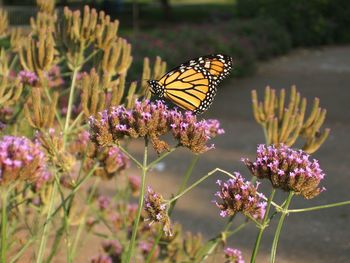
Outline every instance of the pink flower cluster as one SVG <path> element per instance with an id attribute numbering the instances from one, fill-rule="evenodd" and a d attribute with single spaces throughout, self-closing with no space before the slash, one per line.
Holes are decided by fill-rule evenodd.
<path id="1" fill-rule="evenodd" d="M 37 142 L 34 143 L 25 137 L 5 136 L 0 140 L 0 184 L 5 184 L 10 181 L 21 180 L 28 180 L 42 184 L 44 181 L 49 179 L 48 173 L 46 169 L 46 161 L 45 156 L 43 152 L 39 143 Z"/>
<path id="2" fill-rule="evenodd" d="M 228 179 L 225 183 L 218 179 L 217 183 L 221 189 L 214 195 L 220 200 L 218 201 L 214 200 L 214 203 L 221 209 L 220 215 L 223 217 L 232 216 L 238 212 L 242 212 L 244 214 L 249 215 L 257 219 L 262 219 L 264 216 L 267 203 L 261 200 L 266 197 L 261 193 L 257 192 L 258 184 L 255 187 L 250 181 L 245 181 L 243 177 L 236 171 L 235 178 Z"/>
<path id="3" fill-rule="evenodd" d="M 90 117 L 89 121 L 91 130 L 91 137 L 93 141 L 100 145 L 106 145 L 126 137 L 136 138 L 141 137 L 145 137 L 149 138 L 157 152 L 161 152 L 165 150 L 169 149 L 169 145 L 159 137 L 170 132 L 179 145 L 186 147 L 196 153 L 201 153 L 211 149 L 214 145 L 208 146 L 207 144 L 208 140 L 224 132 L 217 120 L 204 120 L 198 121 L 196 116 L 191 112 L 182 113 L 176 109 L 170 109 L 161 101 L 152 102 L 145 100 L 144 102 L 136 101 L 134 108 L 129 110 L 123 106 L 113 107 L 108 110 L 105 110 L 99 113 L 94 117 Z"/>
<path id="4" fill-rule="evenodd" d="M 226 260 L 227 260 L 226 263 L 244 263 L 243 256 L 242 257 L 242 252 L 240 250 L 229 247 L 228 247 L 224 249 L 224 252 Z"/>
<path id="5" fill-rule="evenodd" d="M 33 86 L 36 84 L 39 79 L 37 75 L 33 72 L 23 70 L 18 73 L 18 77 L 19 77 L 21 82 L 28 85 Z"/>
<path id="6" fill-rule="evenodd" d="M 155 222 L 160 222 L 163 226 L 163 230 L 166 235 L 170 236 L 172 235 L 170 223 L 170 219 L 167 213 L 167 208 L 166 204 L 165 204 L 162 196 L 154 191 L 151 187 L 148 187 L 144 202 L 144 208 L 147 213 L 148 216 L 147 220 L 151 220 L 151 224 Z"/>
<path id="7" fill-rule="evenodd" d="M 325 175 L 320 167 L 318 162 L 316 159 L 310 160 L 310 156 L 301 150 L 294 150 L 283 144 L 275 146 L 276 145 L 267 146 L 262 144 L 257 146 L 257 155 L 256 159 L 253 163 L 248 159 L 242 159 L 253 175 L 259 178 L 265 178 L 269 179 L 275 188 L 280 188 L 286 191 L 292 191 L 303 196 L 308 199 L 315 197 L 321 192 L 325 190 L 324 188 L 319 188 L 318 185 Z"/>

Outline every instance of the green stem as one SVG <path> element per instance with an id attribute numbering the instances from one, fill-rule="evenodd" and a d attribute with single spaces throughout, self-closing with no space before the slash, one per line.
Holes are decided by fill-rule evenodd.
<path id="1" fill-rule="evenodd" d="M 344 202 L 339 202 L 330 204 L 317 206 L 308 208 L 298 209 L 293 209 L 286 211 L 289 213 L 294 213 L 305 212 L 318 210 L 323 209 L 335 207 L 339 206 L 348 205 L 350 204 L 350 201 L 342 201 Z"/>
<path id="2" fill-rule="evenodd" d="M 8 261 L 6 261 L 7 241 L 7 197 L 8 193 L 7 189 L 2 188 L 1 190 L 2 208 L 2 212 L 1 231 L 1 261 L 2 263 L 6 263 Z"/>
<path id="3" fill-rule="evenodd" d="M 138 167 L 142 169 L 144 168 L 142 164 L 134 157 L 125 149 L 120 145 L 118 145 L 118 148 L 134 162 Z"/>
<path id="4" fill-rule="evenodd" d="M 41 263 L 43 259 L 43 256 L 46 244 L 48 233 L 49 228 L 49 224 L 48 221 L 51 216 L 51 212 L 53 208 L 54 202 L 56 195 L 57 185 L 55 181 L 54 181 L 50 199 L 49 208 L 47 213 L 47 217 L 46 221 L 44 225 L 43 233 L 41 239 L 38 255 L 37 259 L 37 263 Z"/>
<path id="5" fill-rule="evenodd" d="M 85 113 L 81 112 L 79 114 L 70 126 L 69 126 L 68 130 L 70 133 L 73 129 L 75 125 L 76 126 L 83 116 L 84 114 Z"/>
<path id="6" fill-rule="evenodd" d="M 133 227 L 132 234 L 126 258 L 126 263 L 130 263 L 135 244 L 137 233 L 139 223 L 142 210 L 143 206 L 145 189 L 145 182 L 147 170 L 147 166 L 148 148 L 148 140 L 146 136 L 145 141 L 145 145 L 143 162 L 142 169 L 141 186 L 141 190 L 138 204 L 138 208 L 136 218 Z"/>
<path id="7" fill-rule="evenodd" d="M 27 241 L 26 242 L 21 249 L 17 252 L 16 253 L 12 258 L 10 262 L 10 263 L 14 263 L 20 258 L 30 245 L 34 242 L 34 238 L 32 238 Z"/>
<path id="8" fill-rule="evenodd" d="M 52 219 L 62 207 L 66 208 L 64 206 L 68 200 L 71 200 L 74 196 L 75 194 L 80 188 L 85 181 L 92 176 L 95 170 L 97 169 L 98 165 L 99 164 L 95 164 L 94 166 L 87 175 L 76 184 L 74 188 L 68 195 L 61 203 L 52 214 L 46 221 L 45 224 L 46 224 L 52 220 Z"/>
<path id="9" fill-rule="evenodd" d="M 151 169 L 158 163 L 163 159 L 173 152 L 174 150 L 175 152 L 176 148 L 173 148 L 171 149 L 160 156 L 155 160 L 150 163 L 147 167 L 147 170 L 150 170 Z"/>
<path id="10" fill-rule="evenodd" d="M 288 196 L 280 218 L 277 226 L 273 241 L 271 252 L 270 262 L 273 263 L 275 262 L 276 253 L 279 239 L 280 234 L 285 218 L 288 213 L 288 208 L 292 199 L 294 192 L 291 191 Z"/>
<path id="11" fill-rule="evenodd" d="M 18 55 L 16 54 L 11 62 L 11 63 L 8 69 L 10 71 L 13 69 L 18 59 Z"/>
<path id="12" fill-rule="evenodd" d="M 71 116 L 72 111 L 72 107 L 74 99 L 75 84 L 77 75 L 79 68 L 80 67 L 76 67 L 73 72 L 72 81 L 70 89 L 67 112 L 64 129 L 64 141 L 66 141 L 68 129 L 69 127 L 69 123 Z"/>
<path id="13" fill-rule="evenodd" d="M 259 228 L 259 232 L 257 236 L 252 254 L 251 261 L 251 263 L 254 263 L 259 250 L 261 239 L 264 231 L 267 226 L 269 219 L 269 213 L 271 206 L 276 190 L 274 189 L 273 189 L 269 197 L 267 204 L 267 206 L 263 220 L 263 221 Z"/>
<path id="14" fill-rule="evenodd" d="M 179 188 L 177 192 L 177 194 L 181 193 L 185 188 L 192 173 L 195 166 L 199 159 L 199 155 L 195 155 L 192 159 L 192 160 L 185 173 L 185 175 Z M 154 252 L 163 234 L 163 230 L 161 228 L 158 232 L 157 236 L 152 246 L 152 248 L 147 257 L 145 263 L 149 263 L 152 258 Z M 170 206 L 168 212 L 169 218 L 174 208 L 176 204 L 175 200 Z M 163 155 L 157 159 L 159 161 L 162 159 Z M 152 162 L 148 167 L 151 167 Z"/>
<path id="15" fill-rule="evenodd" d="M 217 168 L 215 168 L 215 169 L 211 171 L 190 186 L 186 189 L 171 199 L 166 202 L 171 203 L 172 203 L 191 190 L 202 182 L 206 180 L 208 178 L 215 173 L 219 171 L 224 173 L 234 178 L 235 177 L 231 174 L 221 169 Z"/>

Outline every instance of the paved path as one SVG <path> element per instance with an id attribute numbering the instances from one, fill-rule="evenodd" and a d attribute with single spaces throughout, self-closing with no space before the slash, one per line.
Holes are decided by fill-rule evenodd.
<path id="1" fill-rule="evenodd" d="M 328 110 L 327 119 L 325 127 L 330 127 L 332 131 L 327 141 L 315 155 L 320 161 L 321 166 L 325 171 L 327 176 L 323 183 L 327 190 L 318 197 L 307 202 L 301 198 L 295 198 L 292 203 L 292 208 L 300 208 L 323 204 L 350 199 L 350 141 L 349 137 L 350 131 L 350 46 L 342 47 L 329 47 L 316 50 L 297 50 L 286 56 L 261 64 L 258 73 L 254 76 L 246 79 L 226 81 L 224 85 L 219 89 L 217 97 L 211 109 L 205 117 L 219 118 L 227 133 L 216 140 L 216 149 L 202 156 L 195 170 L 192 180 L 199 178 L 216 167 L 233 171 L 237 170 L 248 176 L 248 172 L 239 161 L 240 157 L 253 157 L 257 143 L 264 142 L 262 130 L 254 121 L 251 113 L 250 93 L 251 89 L 258 89 L 260 95 L 267 84 L 277 89 L 289 88 L 292 84 L 296 85 L 299 91 L 311 101 L 316 95 L 320 98 L 322 107 Z M 282 231 L 278 252 L 277 262 L 350 262 L 350 206 L 289 216 Z M 174 217 L 183 224 L 185 228 L 195 232 L 200 231 L 209 237 L 220 230 L 225 221 L 218 216 L 218 211 L 211 202 L 216 188 L 215 182 L 220 176 L 211 178 L 181 199 L 178 203 Z M 165 162 L 165 171 L 154 171 L 148 182 L 163 193 L 175 192 L 192 156 L 185 150 L 180 150 L 169 157 Z M 256 228 L 252 224 L 232 238 L 229 244 L 243 250 L 247 262 L 250 257 L 250 252 L 254 244 L 256 232 Z M 258 262 L 267 262 L 273 234 L 277 222 L 273 222 L 263 238 L 263 244 Z M 284 199 L 285 194 L 281 193 L 276 197 Z"/>

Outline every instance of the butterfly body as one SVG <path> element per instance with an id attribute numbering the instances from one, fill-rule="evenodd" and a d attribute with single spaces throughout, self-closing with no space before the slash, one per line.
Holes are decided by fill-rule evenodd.
<path id="1" fill-rule="evenodd" d="M 171 70 L 158 80 L 152 80 L 148 81 L 152 93 L 160 98 L 165 98 L 183 109 L 192 111 L 196 114 L 206 111 L 212 103 L 217 90 L 217 86 L 229 73 L 234 62 L 230 56 L 219 54 L 214 55 L 203 56 L 196 59 L 193 59 Z"/>

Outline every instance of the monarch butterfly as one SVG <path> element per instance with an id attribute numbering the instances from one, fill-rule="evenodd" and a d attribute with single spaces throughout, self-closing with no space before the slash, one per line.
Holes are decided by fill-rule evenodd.
<path id="1" fill-rule="evenodd" d="M 152 94 L 169 100 L 176 105 L 186 110 L 192 111 L 196 114 L 202 113 L 207 110 L 212 103 L 217 90 L 217 86 L 229 73 L 233 64 L 233 59 L 229 56 L 221 54 L 215 54 L 200 57 L 186 62 L 166 73 L 163 77 L 158 80 L 149 80 L 150 90 Z"/>

